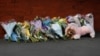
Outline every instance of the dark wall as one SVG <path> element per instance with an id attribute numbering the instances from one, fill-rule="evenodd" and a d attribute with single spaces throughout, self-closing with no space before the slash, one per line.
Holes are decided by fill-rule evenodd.
<path id="1" fill-rule="evenodd" d="M 56 16 L 60 16 L 64 17 L 70 15 L 75 15 L 77 13 L 85 14 L 89 12 L 92 12 L 93 13 L 95 18 L 94 23 L 95 21 L 94 25 L 95 23 L 95 29 L 96 31 L 100 31 L 99 27 L 100 28 L 99 24 L 100 20 L 99 22 L 100 18 L 99 20 L 100 16 L 100 1 L 98 0 L 0 0 L 0 21 L 7 21 L 14 18 L 15 19 L 18 21 L 28 20 L 32 20 L 34 17 L 38 15 L 39 16 L 43 16 L 41 17 L 48 16 L 52 16 L 50 17 Z M 4 33 L 5 33 L 3 29 L 2 29 L 0 25 L 0 37 L 3 37 Z"/>

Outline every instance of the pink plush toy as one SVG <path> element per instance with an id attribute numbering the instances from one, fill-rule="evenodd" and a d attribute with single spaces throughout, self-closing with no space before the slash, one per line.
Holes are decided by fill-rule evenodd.
<path id="1" fill-rule="evenodd" d="M 70 22 L 65 30 L 65 35 L 69 36 L 73 39 L 80 39 L 81 36 L 86 34 L 90 34 L 91 38 L 94 38 L 95 37 L 94 24 L 94 18 L 92 13 L 90 13 L 86 14 L 82 19 L 82 15 L 80 14 L 76 14 L 75 16 L 71 16 L 70 15 L 69 20 L 71 23 Z M 79 21 L 84 20 L 83 25 L 81 25 L 81 22 Z"/>
<path id="2" fill-rule="evenodd" d="M 89 33 L 92 39 L 93 38 L 95 37 L 95 32 L 93 27 L 89 24 L 83 25 L 85 26 L 80 27 L 75 23 L 71 23 L 69 24 L 68 24 L 67 28 L 65 30 L 65 35 L 67 35 L 71 34 L 71 31 L 68 31 L 68 29 L 71 29 L 75 31 L 75 35 L 74 33 L 71 37 L 73 39 L 80 39 L 81 36 Z"/>

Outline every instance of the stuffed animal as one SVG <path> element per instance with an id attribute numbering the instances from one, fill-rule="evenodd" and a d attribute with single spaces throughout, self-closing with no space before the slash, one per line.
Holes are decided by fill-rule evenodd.
<path id="1" fill-rule="evenodd" d="M 74 29 L 69 28 L 69 30 L 68 28 L 66 33 L 67 35 L 68 40 L 69 39 L 73 39 L 73 36 L 76 34 Z"/>
<path id="2" fill-rule="evenodd" d="M 86 25 L 80 27 L 75 23 L 72 23 L 68 24 L 68 25 L 65 31 L 65 35 L 68 35 L 68 29 L 73 29 L 71 30 L 75 31 L 75 35 L 74 33 L 72 37 L 71 35 L 71 38 L 76 39 L 80 39 L 81 36 L 86 34 L 90 34 L 91 38 L 94 38 L 95 36 L 95 32 L 91 25 L 90 24 L 86 24 Z M 71 32 L 71 31 L 70 30 L 70 32 Z"/>

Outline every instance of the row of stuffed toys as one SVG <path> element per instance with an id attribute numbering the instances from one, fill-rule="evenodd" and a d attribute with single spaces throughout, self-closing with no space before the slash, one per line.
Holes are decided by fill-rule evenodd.
<path id="1" fill-rule="evenodd" d="M 9 41 L 13 41 L 18 42 L 22 41 L 29 42 L 34 42 L 47 41 L 53 39 L 51 40 L 65 39 L 63 40 L 70 39 L 81 39 L 79 38 L 83 35 L 90 34 L 91 38 L 94 38 L 95 37 L 94 24 L 94 18 L 92 13 L 89 13 L 85 15 L 78 14 L 74 15 L 75 16 L 70 15 L 64 18 L 63 18 L 59 16 L 60 17 L 56 17 L 50 18 L 49 16 L 43 17 L 36 16 L 32 21 L 28 21 L 18 22 L 15 20 L 11 20 L 7 22 L 2 22 L 1 25 L 2 26 L 6 33 L 4 36 L 4 40 L 5 39 Z"/>

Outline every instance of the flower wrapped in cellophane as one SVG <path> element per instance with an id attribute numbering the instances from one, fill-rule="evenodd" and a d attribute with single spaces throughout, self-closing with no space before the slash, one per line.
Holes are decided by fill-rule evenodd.
<path id="1" fill-rule="evenodd" d="M 38 39 L 39 39 L 40 42 L 42 40 L 47 41 L 47 37 L 45 37 L 43 31 L 41 18 L 37 16 L 38 17 L 34 18 L 34 20 L 30 22 L 32 27 L 33 25 L 34 27 L 34 35 L 33 36 Z"/>
<path id="2" fill-rule="evenodd" d="M 51 24 L 51 27 L 58 36 L 56 37 L 60 38 L 58 37 L 63 37 L 62 29 L 58 22 L 57 22 L 53 24 Z"/>
<path id="3" fill-rule="evenodd" d="M 4 35 L 5 39 L 13 41 L 18 41 L 18 37 L 17 36 L 13 31 L 14 28 L 17 22 L 15 21 L 11 21 L 7 22 L 2 22 L 1 25 L 5 31 L 7 33 Z"/>
<path id="4" fill-rule="evenodd" d="M 32 35 L 30 31 L 30 23 L 28 21 L 24 21 L 24 23 L 22 23 L 22 27 L 21 31 L 24 38 L 23 39 L 28 41 L 31 40 L 33 42 L 37 42 L 38 40 L 32 36 Z"/>

